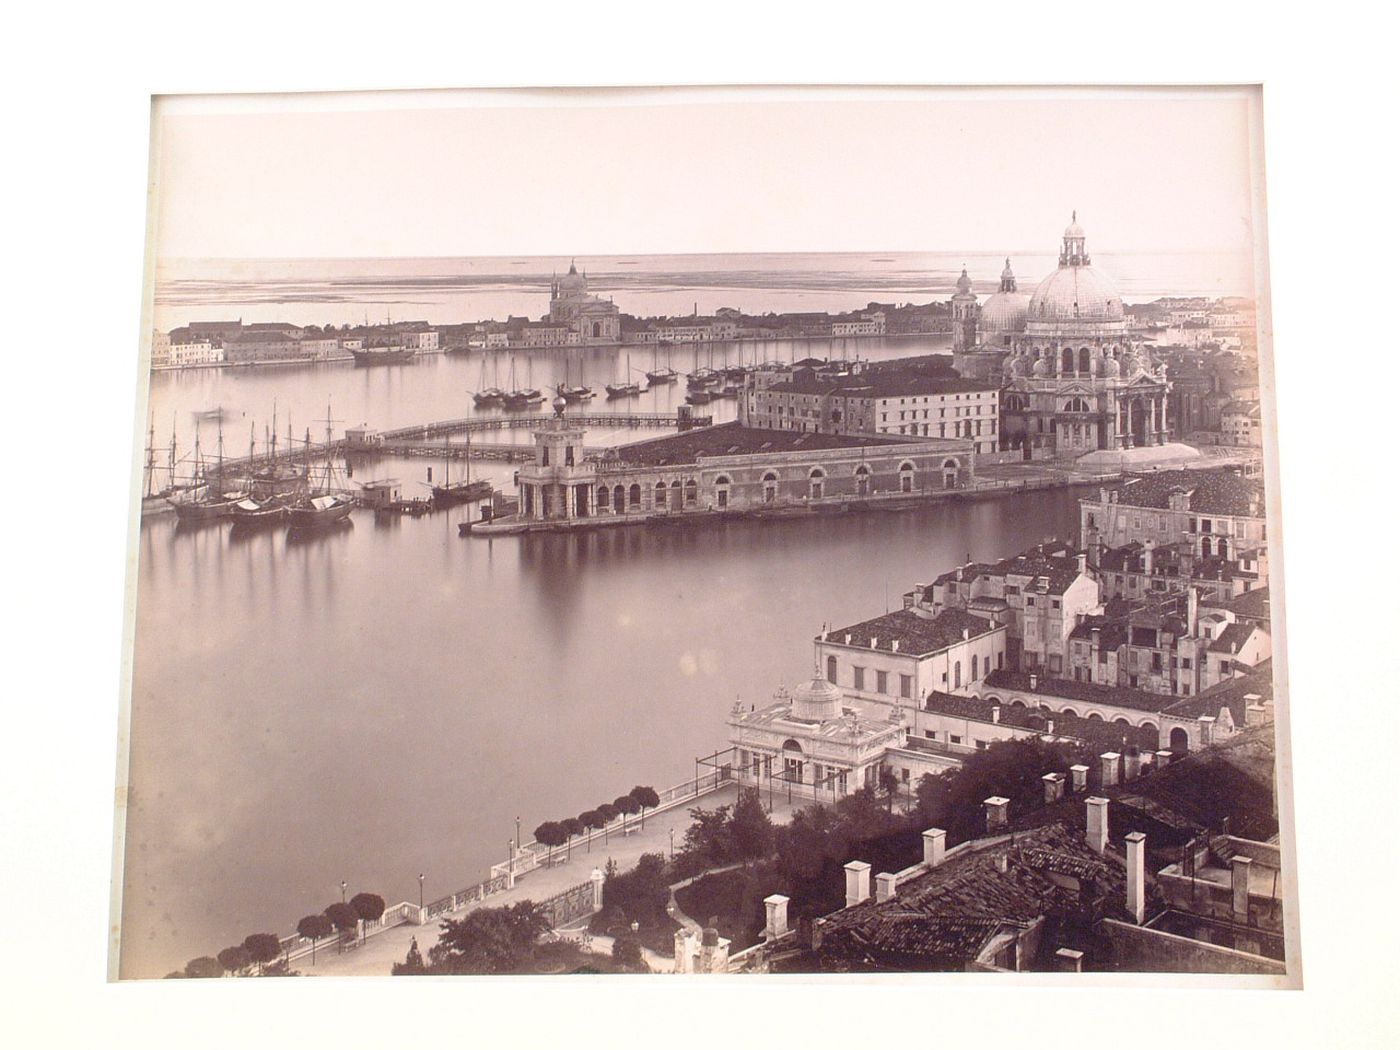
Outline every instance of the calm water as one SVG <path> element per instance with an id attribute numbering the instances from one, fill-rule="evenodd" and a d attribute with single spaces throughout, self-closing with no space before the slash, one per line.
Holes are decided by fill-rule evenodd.
<path id="1" fill-rule="evenodd" d="M 237 539 L 223 523 L 187 531 L 165 517 L 140 528 L 122 968 L 124 976 L 156 976 L 259 931 L 290 932 L 298 918 L 337 899 L 340 880 L 395 901 L 414 898 L 423 871 L 430 899 L 471 884 L 503 857 L 518 814 L 527 835 L 540 821 L 574 815 L 643 782 L 662 787 L 691 776 L 694 757 L 724 745 L 723 718 L 736 698 L 755 704 L 811 673 L 811 639 L 824 623 L 850 623 L 899 605 L 902 592 L 967 558 L 997 558 L 1051 535 L 1070 536 L 1078 518 L 1073 494 L 1053 493 L 887 514 L 684 530 L 613 529 L 592 534 L 473 540 L 456 535 L 463 511 L 384 523 L 357 511 L 348 529 L 297 543 L 280 530 Z M 439 322 L 544 312 L 549 272 L 567 259 L 162 264 L 156 326 L 213 317 L 337 324 L 390 314 Z M 357 422 L 383 428 L 473 414 L 469 393 L 482 383 L 481 357 L 430 356 L 408 365 L 363 370 L 342 364 L 155 374 L 150 387 L 156 443 L 189 451 L 198 426 L 205 453 L 213 453 L 218 407 L 228 454 L 245 453 L 251 430 L 260 446 L 276 405 L 278 434 L 321 436 L 328 404 L 338 431 Z M 654 257 L 588 261 L 594 288 L 634 314 L 707 311 L 726 304 L 749 310 L 850 309 L 874 299 L 923 302 L 945 296 L 964 261 L 983 292 L 996 282 L 1001 256 L 896 256 Z M 1227 258 L 1099 256 L 1130 299 L 1167 294 L 1249 294 L 1247 267 Z M 881 359 L 947 350 L 947 338 L 771 343 L 672 352 L 671 367 L 828 355 Z M 599 386 L 627 373 L 627 351 L 593 349 L 515 355 L 516 381 L 544 388 L 566 378 Z M 684 399 L 683 383 L 623 403 L 592 402 L 593 411 L 673 411 Z M 415 495 L 428 463 L 387 460 L 356 470 L 356 478 L 398 476 Z M 1054 264 L 1050 257 L 1012 257 L 1027 288 Z M 510 354 L 491 355 L 485 382 L 509 385 Z M 591 445 L 654 436 L 655 432 L 590 432 Z M 479 464 L 473 470 L 506 485 L 512 466 Z M 650 351 L 631 352 L 634 372 L 653 367 Z M 733 417 L 733 402 L 708 408 L 719 422 Z"/>
<path id="2" fill-rule="evenodd" d="M 518 814 L 527 833 L 541 821 L 573 815 L 644 782 L 663 787 L 691 775 L 694 757 L 723 745 L 723 719 L 734 699 L 757 704 L 811 672 L 811 639 L 825 621 L 840 626 L 899 606 L 901 592 L 968 557 L 992 558 L 1075 527 L 1075 497 L 1064 492 L 901 513 L 687 530 L 613 529 L 592 534 L 475 540 L 457 537 L 454 514 L 399 520 L 385 527 L 359 511 L 347 530 L 301 543 L 278 531 L 239 540 L 222 524 L 186 532 L 167 517 L 141 530 L 122 974 L 155 976 L 260 930 L 290 931 L 298 918 L 335 900 L 340 879 L 394 901 L 416 897 L 416 873 L 427 872 L 429 897 L 462 888 L 503 857 Z"/>

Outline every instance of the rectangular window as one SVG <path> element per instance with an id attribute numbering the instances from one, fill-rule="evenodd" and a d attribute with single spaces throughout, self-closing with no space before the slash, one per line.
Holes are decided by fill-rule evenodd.
<path id="1" fill-rule="evenodd" d="M 912 676 L 900 674 L 900 696 L 903 698 L 910 698 L 912 695 Z"/>
<path id="2" fill-rule="evenodd" d="M 865 673 L 865 668 L 856 665 L 853 669 L 853 688 L 859 691 L 864 689 Z"/>
<path id="3" fill-rule="evenodd" d="M 960 735 L 956 735 L 949 733 L 949 744 L 962 744 L 962 738 Z"/>
<path id="4" fill-rule="evenodd" d="M 887 687 L 888 681 L 888 673 L 882 670 L 876 671 L 876 691 L 881 694 L 886 694 L 888 691 Z"/>

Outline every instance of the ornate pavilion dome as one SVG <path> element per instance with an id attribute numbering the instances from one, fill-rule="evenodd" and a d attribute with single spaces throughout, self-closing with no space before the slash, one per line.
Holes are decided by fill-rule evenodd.
<path id="1" fill-rule="evenodd" d="M 1028 321 L 1035 324 L 1043 323 L 1122 322 L 1125 317 L 1122 299 L 1111 281 L 1092 267 L 1090 258 L 1085 249 L 1085 235 L 1076 217 L 1064 232 L 1063 245 L 1057 270 L 1040 282 L 1031 297 L 1028 313 Z"/>
<path id="2" fill-rule="evenodd" d="M 792 697 L 792 716 L 801 719 L 815 721 L 827 721 L 840 718 L 842 714 L 842 694 L 838 688 L 824 678 L 818 676 L 796 688 Z"/>

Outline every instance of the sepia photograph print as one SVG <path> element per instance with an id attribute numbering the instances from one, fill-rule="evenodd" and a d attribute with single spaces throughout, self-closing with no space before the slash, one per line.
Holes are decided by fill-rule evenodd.
<path id="1" fill-rule="evenodd" d="M 1066 982 L 1295 988 L 1301 985 L 1260 90 L 1256 87 L 810 88 L 498 90 L 156 97 L 152 108 L 147 259 L 132 501 L 109 978 L 126 982 L 168 978 L 528 975 L 860 975 L 1049 975 Z"/>

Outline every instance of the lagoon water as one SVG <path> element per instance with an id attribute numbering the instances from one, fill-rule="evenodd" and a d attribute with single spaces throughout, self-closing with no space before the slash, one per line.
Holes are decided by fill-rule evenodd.
<path id="1" fill-rule="evenodd" d="M 519 816 L 526 838 L 539 822 L 575 815 L 645 782 L 661 788 L 692 776 L 694 757 L 724 746 L 724 718 L 732 703 L 759 704 L 811 673 L 812 637 L 827 623 L 837 627 L 901 606 L 901 593 L 968 558 L 993 559 L 1076 527 L 1075 496 L 1058 491 L 905 512 L 689 529 L 630 529 L 480 540 L 457 536 L 464 510 L 387 522 L 357 511 L 346 529 L 298 540 L 280 529 L 240 538 L 225 523 L 187 529 L 165 516 L 140 527 L 121 961 L 123 977 L 156 977 L 258 932 L 290 933 L 298 919 L 338 899 L 340 881 L 395 901 L 415 898 L 420 871 L 430 899 L 467 886 L 503 857 Z M 385 427 L 467 415 L 483 366 L 477 354 L 367 370 L 339 364 L 154 374 L 150 407 L 157 442 L 189 450 L 198 425 L 203 452 L 213 452 L 217 407 L 229 455 L 245 453 L 251 431 L 260 447 L 276 401 L 278 432 L 320 436 L 328 404 L 338 432 L 353 422 Z M 162 328 L 197 316 L 340 323 L 384 312 L 439 322 L 543 309 L 535 278 L 432 289 L 422 266 L 354 264 L 335 271 L 297 263 L 297 288 L 266 282 L 267 266 L 240 282 L 204 271 L 202 288 L 176 277 L 157 292 Z M 724 283 L 714 266 L 669 257 L 615 283 L 620 307 L 639 313 L 767 302 L 772 309 L 841 309 L 892 296 L 895 283 L 920 302 L 946 277 L 901 260 L 872 277 L 838 257 L 807 256 L 799 268 L 752 267 Z M 715 362 L 825 355 L 883 358 L 946 350 L 946 338 L 752 344 L 717 349 Z M 569 375 L 600 387 L 627 367 L 627 350 L 584 350 L 518 356 L 518 379 L 543 389 Z M 623 404 L 594 401 L 593 411 L 673 411 L 685 396 L 683 383 Z M 419 460 L 358 466 L 355 478 L 398 476 L 411 496 L 431 463 Z M 1161 262 L 1153 295 L 1193 284 Z M 590 445 L 654 436 L 654 432 L 590 432 Z M 505 382 L 510 355 L 492 355 L 486 380 Z M 670 363 L 682 371 L 698 363 L 692 351 L 677 348 Z M 507 488 L 512 467 L 474 466 Z M 507 271 L 510 261 L 474 260 L 480 275 Z M 650 352 L 632 352 L 633 369 L 651 368 Z M 732 417 L 733 403 L 712 405 L 717 421 Z"/>

